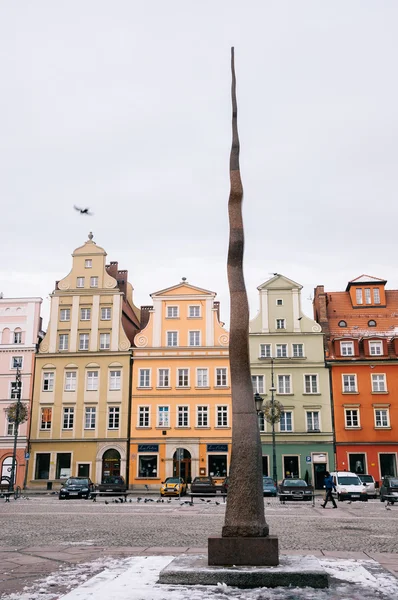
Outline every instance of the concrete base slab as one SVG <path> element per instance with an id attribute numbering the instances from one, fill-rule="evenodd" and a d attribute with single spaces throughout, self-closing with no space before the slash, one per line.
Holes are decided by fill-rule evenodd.
<path id="1" fill-rule="evenodd" d="M 325 588 L 329 586 L 329 579 L 327 573 L 321 566 L 317 558 L 310 556 L 282 556 L 278 566 L 270 567 L 249 567 L 245 566 L 235 567 L 229 567 L 209 566 L 207 555 L 181 555 L 175 559 L 160 572 L 159 583 L 164 584 L 199 585 L 216 585 L 221 582 L 233 587 L 246 588 L 268 587 L 272 588 L 282 586 L 287 587 L 291 586 L 302 587 Z"/>
<path id="2" fill-rule="evenodd" d="M 279 555 L 278 540 L 277 536 L 255 537 L 233 537 L 211 536 L 208 539 L 208 564 L 213 566 L 277 566 L 279 563 Z"/>

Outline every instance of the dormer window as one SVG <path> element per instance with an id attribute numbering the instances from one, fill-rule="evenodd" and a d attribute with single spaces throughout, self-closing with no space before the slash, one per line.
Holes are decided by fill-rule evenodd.
<path id="1" fill-rule="evenodd" d="M 368 322 L 368 326 L 371 327 L 376 327 L 377 324 L 375 320 L 369 320 Z"/>
<path id="2" fill-rule="evenodd" d="M 339 327 L 347 327 L 347 322 L 343 320 L 340 320 L 338 324 Z"/>
<path id="3" fill-rule="evenodd" d="M 365 303 L 367 304 L 371 304 L 371 289 L 369 288 L 365 288 Z"/>
<path id="4" fill-rule="evenodd" d="M 362 304 L 363 302 L 362 288 L 356 288 L 356 300 L 357 304 Z"/>
<path id="5" fill-rule="evenodd" d="M 370 355 L 375 356 L 379 356 L 383 354 L 383 345 L 382 341 L 370 341 L 369 344 L 369 351 Z"/>
<path id="6" fill-rule="evenodd" d="M 380 304 L 380 292 L 379 288 L 373 288 L 374 304 Z"/>
<path id="7" fill-rule="evenodd" d="M 354 343 L 351 341 L 347 341 L 345 342 L 340 342 L 340 347 L 341 355 L 344 356 L 353 356 L 354 354 Z"/>

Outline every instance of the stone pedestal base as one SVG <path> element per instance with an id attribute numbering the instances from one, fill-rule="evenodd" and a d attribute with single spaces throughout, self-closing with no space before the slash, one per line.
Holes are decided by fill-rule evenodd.
<path id="1" fill-rule="evenodd" d="M 232 537 L 210 536 L 208 539 L 208 565 L 227 566 L 275 566 L 279 564 L 279 556 L 278 539 L 276 536 L 256 537 Z"/>

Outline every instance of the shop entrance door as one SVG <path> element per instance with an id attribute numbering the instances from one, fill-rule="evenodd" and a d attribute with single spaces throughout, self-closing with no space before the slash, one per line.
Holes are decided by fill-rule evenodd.
<path id="1" fill-rule="evenodd" d="M 283 459 L 284 474 L 283 477 L 286 478 L 299 478 L 299 456 L 284 456 Z"/>
<path id="2" fill-rule="evenodd" d="M 110 449 L 105 452 L 103 456 L 102 463 L 102 477 L 101 481 L 103 481 L 105 477 L 114 476 L 121 476 L 120 469 L 120 453 L 114 449 Z"/>
<path id="3" fill-rule="evenodd" d="M 324 485 L 324 481 L 326 470 L 326 464 L 324 463 L 320 463 L 316 464 L 315 462 L 314 467 L 314 485 L 315 489 L 319 490 L 323 489 Z"/>
<path id="4" fill-rule="evenodd" d="M 191 483 L 192 479 L 191 472 L 191 455 L 189 451 L 182 448 L 178 448 L 179 454 L 176 451 L 173 456 L 173 477 L 182 477 L 186 483 Z"/>
<path id="5" fill-rule="evenodd" d="M 262 458 L 262 472 L 263 476 L 269 476 L 269 457 L 263 455 Z"/>
<path id="6" fill-rule="evenodd" d="M 393 453 L 380 453 L 380 463 L 381 479 L 385 476 L 397 476 L 396 455 Z"/>

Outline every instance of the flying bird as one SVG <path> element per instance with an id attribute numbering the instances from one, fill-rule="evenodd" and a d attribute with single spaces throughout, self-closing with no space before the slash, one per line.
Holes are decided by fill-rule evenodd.
<path id="1" fill-rule="evenodd" d="M 80 208 L 75 205 L 74 204 L 74 209 L 82 214 L 88 215 L 91 216 L 94 214 L 92 212 L 91 214 L 89 207 L 85 208 Z"/>

